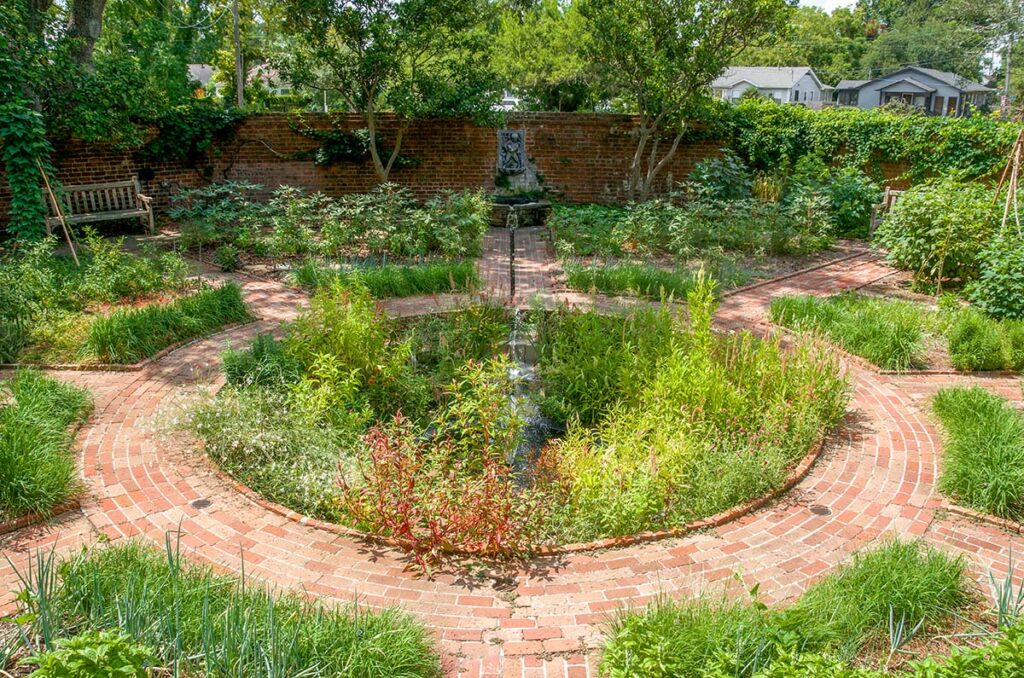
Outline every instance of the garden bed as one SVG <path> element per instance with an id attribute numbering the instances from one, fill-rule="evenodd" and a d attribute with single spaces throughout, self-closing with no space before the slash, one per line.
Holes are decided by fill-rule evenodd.
<path id="1" fill-rule="evenodd" d="M 712 334 L 713 286 L 699 281 L 688 327 L 668 310 L 609 316 L 563 310 L 514 314 L 496 307 L 472 306 L 446 314 L 391 321 L 378 315 L 366 292 L 334 283 L 314 295 L 311 310 L 285 329 L 282 343 L 263 336 L 247 351 L 227 353 L 224 364 L 228 387 L 191 405 L 181 425 L 202 439 L 205 452 L 235 480 L 285 509 L 403 544 L 423 566 L 449 552 L 486 557 L 518 556 L 561 543 L 591 542 L 588 548 L 679 533 L 750 510 L 792 483 L 809 468 L 822 437 L 843 415 L 847 393 L 835 362 L 807 347 L 795 347 L 783 361 L 780 345 L 746 336 L 723 337 Z M 537 366 L 511 362 L 507 355 L 537 355 Z M 747 384 L 746 373 L 774 376 Z"/>

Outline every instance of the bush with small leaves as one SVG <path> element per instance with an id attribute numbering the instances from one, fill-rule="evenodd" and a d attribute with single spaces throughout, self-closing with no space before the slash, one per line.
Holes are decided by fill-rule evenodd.
<path id="1" fill-rule="evenodd" d="M 22 665 L 38 667 L 31 673 L 31 678 L 147 678 L 150 674 L 147 668 L 153 666 L 154 655 L 151 649 L 119 632 L 104 630 L 100 631 L 86 631 L 70 638 L 56 640 L 53 648 L 22 660 Z"/>

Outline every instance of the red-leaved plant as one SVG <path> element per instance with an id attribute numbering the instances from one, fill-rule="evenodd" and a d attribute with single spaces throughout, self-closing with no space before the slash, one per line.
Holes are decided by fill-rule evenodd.
<path id="1" fill-rule="evenodd" d="M 423 442 L 418 440 L 410 423 L 399 412 L 389 425 L 375 425 L 365 436 L 369 460 L 360 466 L 361 484 L 352 484 L 340 479 L 346 509 L 359 525 L 375 533 L 395 538 L 424 570 L 455 553 L 487 557 L 514 557 L 531 552 L 542 532 L 544 513 L 539 491 L 518 489 L 507 463 L 491 454 L 481 454 L 469 470 L 467 460 L 453 460 L 451 441 Z"/>

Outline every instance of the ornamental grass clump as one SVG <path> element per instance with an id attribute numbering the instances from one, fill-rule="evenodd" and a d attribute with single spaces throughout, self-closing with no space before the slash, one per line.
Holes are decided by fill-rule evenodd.
<path id="1" fill-rule="evenodd" d="M 673 676 L 775 678 L 783 676 L 877 678 L 890 674 L 869 669 L 881 655 L 882 669 L 910 638 L 944 632 L 951 619 L 962 614 L 974 600 L 964 558 L 949 556 L 924 542 L 892 540 L 873 550 L 855 554 L 852 560 L 810 586 L 798 601 L 786 608 L 770 608 L 758 600 L 758 584 L 750 588 L 748 601 L 713 601 L 706 598 L 678 601 L 663 598 L 644 608 L 620 613 L 610 622 L 600 664 L 603 674 L 616 678 L 644 675 L 656 678 Z M 935 663 L 912 675 L 920 677 L 990 675 L 986 673 L 935 672 Z"/>
<path id="2" fill-rule="evenodd" d="M 1024 416 L 1004 399 L 979 387 L 942 389 L 933 399 L 933 411 L 942 424 L 945 442 L 938 487 L 943 493 L 972 508 L 1004 518 L 1015 520 L 1024 519 Z"/>
<path id="3" fill-rule="evenodd" d="M 307 259 L 288 276 L 292 283 L 313 291 L 329 285 L 336 281 L 344 285 L 358 284 L 367 288 L 372 296 L 377 298 L 400 297 L 433 294 L 470 292 L 478 286 L 479 278 L 473 261 L 439 261 L 416 265 L 404 265 L 358 266 L 342 268 L 334 268 L 313 259 Z"/>
<path id="4" fill-rule="evenodd" d="M 784 352 L 777 340 L 761 341 L 745 333 L 723 337 L 712 333 L 711 319 L 716 306 L 713 282 L 701 277 L 688 296 L 690 323 L 684 327 L 665 312 L 619 320 L 629 333 L 610 334 L 601 327 L 612 319 L 589 322 L 596 332 L 576 335 L 571 342 L 614 342 L 614 337 L 642 336 L 648 343 L 635 350 L 619 338 L 625 357 L 612 355 L 608 365 L 596 354 L 575 357 L 555 350 L 571 341 L 562 335 L 567 323 L 542 336 L 541 371 L 562 412 L 586 411 L 594 425 L 588 428 L 582 416 L 569 418 L 566 436 L 547 452 L 558 487 L 563 494 L 558 519 L 564 537 L 580 540 L 674 527 L 713 514 L 779 486 L 790 470 L 843 415 L 848 391 L 835 362 L 806 344 Z M 556 371 L 543 367 L 546 352 L 561 356 Z M 606 387 L 624 372 L 631 376 L 625 388 Z M 582 320 L 572 325 L 576 330 L 588 327 Z"/>
<path id="5" fill-rule="evenodd" d="M 23 573 L 21 637 L 30 650 L 59 647 L 59 639 L 85 631 L 117 631 L 152 652 L 152 665 L 162 666 L 168 675 L 271 678 L 290 676 L 350 676 L 364 678 L 435 677 L 441 674 L 438 652 L 422 624 L 394 607 L 370 612 L 354 603 L 330 607 L 296 595 L 279 593 L 252 581 L 213 573 L 210 568 L 187 564 L 169 537 L 165 552 L 134 542 L 86 551 L 59 564 L 50 556 L 38 555 L 31 570 Z"/>
<path id="6" fill-rule="evenodd" d="M 0 384 L 0 470 L 0 523 L 33 512 L 44 513 L 73 497 L 80 490 L 73 452 L 73 427 L 85 420 L 92 408 L 92 400 L 87 392 L 32 370 L 19 370 L 11 380 Z"/>
<path id="7" fill-rule="evenodd" d="M 156 304 L 139 308 L 119 309 L 107 316 L 99 317 L 91 324 L 84 350 L 98 362 L 117 364 L 132 363 L 153 355 L 171 345 L 203 336 L 230 324 L 248 321 L 253 318 L 242 297 L 240 287 L 233 282 L 218 287 L 204 289 L 166 304 Z"/>
<path id="8" fill-rule="evenodd" d="M 783 296 L 772 299 L 769 316 L 774 323 L 796 330 L 820 332 L 849 352 L 862 357 L 885 369 L 900 371 L 923 366 L 925 329 L 936 324 L 932 313 L 922 306 L 906 301 L 881 299 L 850 293 L 846 293 L 824 298 L 809 296 Z"/>

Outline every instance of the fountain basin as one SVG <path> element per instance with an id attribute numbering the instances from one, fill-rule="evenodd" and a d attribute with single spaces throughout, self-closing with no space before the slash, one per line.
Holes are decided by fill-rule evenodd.
<path id="1" fill-rule="evenodd" d="M 492 199 L 492 207 L 490 219 L 490 225 L 497 227 L 512 227 L 543 226 L 551 209 L 551 203 L 547 201 L 539 201 L 522 198 L 497 196 Z"/>

